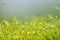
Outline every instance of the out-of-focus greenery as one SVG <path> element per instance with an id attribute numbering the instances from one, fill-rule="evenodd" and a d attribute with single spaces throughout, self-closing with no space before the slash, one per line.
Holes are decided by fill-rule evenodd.
<path id="1" fill-rule="evenodd" d="M 9 21 L 5 19 L 0 22 L 0 40 L 60 40 L 60 19 L 56 16 L 57 17 L 48 16 L 46 17 L 38 17 L 33 19 L 29 21 L 22 22 L 21 20 L 17 20 L 15 17 L 13 20 Z M 28 19 L 27 18 L 27 20 L 28 20 Z"/>

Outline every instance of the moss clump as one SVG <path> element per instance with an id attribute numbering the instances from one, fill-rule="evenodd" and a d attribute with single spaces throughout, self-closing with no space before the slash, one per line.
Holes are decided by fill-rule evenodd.
<path id="1" fill-rule="evenodd" d="M 8 22 L 9 21 L 4 20 L 1 22 L 0 23 L 0 40 L 60 40 L 60 19 L 51 17 L 49 16 L 50 17 L 41 18 L 43 17 L 39 18 L 36 18 L 28 22 L 26 22 L 28 21 L 24 22 L 14 19 L 13 20 Z"/>

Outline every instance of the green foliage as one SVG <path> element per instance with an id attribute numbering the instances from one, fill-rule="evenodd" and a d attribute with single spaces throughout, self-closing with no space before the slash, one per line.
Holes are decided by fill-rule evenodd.
<path id="1" fill-rule="evenodd" d="M 44 17 L 39 18 L 35 18 L 28 22 L 27 21 L 23 22 L 21 20 L 17 20 L 15 17 L 12 21 L 3 20 L 1 23 L 0 21 L 0 40 L 60 40 L 60 19 L 56 18 L 58 17 L 54 18 L 50 16 L 46 17 L 42 18 Z"/>

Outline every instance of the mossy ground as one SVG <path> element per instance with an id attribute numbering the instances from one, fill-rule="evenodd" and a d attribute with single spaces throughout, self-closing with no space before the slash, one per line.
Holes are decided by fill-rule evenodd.
<path id="1" fill-rule="evenodd" d="M 56 17 L 57 18 L 54 18 L 50 16 L 48 17 L 46 17 L 42 18 L 44 17 L 39 18 L 31 19 L 33 20 L 26 22 L 28 21 L 24 22 L 20 21 L 21 20 L 14 19 L 11 21 L 4 20 L 0 22 L 0 40 L 60 40 L 60 19 Z"/>

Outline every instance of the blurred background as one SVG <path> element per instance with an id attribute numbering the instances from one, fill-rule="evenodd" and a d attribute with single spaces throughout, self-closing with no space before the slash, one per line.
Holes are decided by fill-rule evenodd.
<path id="1" fill-rule="evenodd" d="M 36 17 L 40 16 L 38 17 L 46 16 L 50 14 L 54 16 L 56 15 L 60 17 L 60 0 L 0 0 L 0 20 L 3 18 L 11 19 L 15 17 L 19 18 L 17 19 L 22 19 L 23 20 L 28 17 Z"/>

